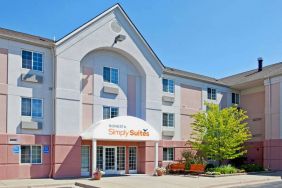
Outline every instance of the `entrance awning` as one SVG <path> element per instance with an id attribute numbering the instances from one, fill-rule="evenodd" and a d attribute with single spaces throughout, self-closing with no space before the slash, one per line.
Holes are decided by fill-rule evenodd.
<path id="1" fill-rule="evenodd" d="M 99 140 L 112 140 L 135 141 L 156 141 L 160 140 L 160 137 L 158 132 L 149 124 L 145 121 L 141 119 L 135 117 L 129 116 L 121 116 L 113 118 L 99 121 L 95 124 L 94 124 L 84 131 L 81 135 L 82 139 L 88 140 L 92 139 Z"/>

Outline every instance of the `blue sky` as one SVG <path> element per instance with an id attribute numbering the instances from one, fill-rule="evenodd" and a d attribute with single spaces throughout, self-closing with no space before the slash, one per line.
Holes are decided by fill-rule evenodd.
<path id="1" fill-rule="evenodd" d="M 247 70 L 252 69 L 257 67 L 257 57 L 261 56 L 264 60 L 264 65 L 271 64 L 282 61 L 282 0 L 214 0 L 210 1 L 206 0 L 161 0 L 157 1 L 145 0 L 122 0 L 118 1 L 112 0 L 80 0 L 82 1 L 66 0 L 53 1 L 47 0 L 25 0 L 23 1 L 7 0 L 1 2 L 1 7 L 6 7 L 1 9 L 0 14 L 0 27 L 6 28 L 50 38 L 54 36 L 58 39 L 82 24 L 116 3 L 120 3 L 139 30 L 164 64 L 171 67 L 219 78 Z"/>

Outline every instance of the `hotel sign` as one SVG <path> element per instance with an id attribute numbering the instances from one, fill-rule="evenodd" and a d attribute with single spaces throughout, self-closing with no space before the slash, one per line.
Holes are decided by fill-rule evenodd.
<path id="1" fill-rule="evenodd" d="M 159 133 L 156 131 L 154 127 L 153 127 L 145 121 L 141 119 L 135 117 L 129 116 L 120 116 L 115 118 L 104 120 L 103 120 L 95 124 L 91 127 L 83 132 L 81 135 L 83 139 L 87 139 L 108 140 L 117 140 L 144 141 L 156 141 L 160 139 Z"/>

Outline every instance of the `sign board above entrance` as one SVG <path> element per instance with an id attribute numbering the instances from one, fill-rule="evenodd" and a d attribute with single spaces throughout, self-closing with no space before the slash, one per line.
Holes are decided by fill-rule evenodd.
<path id="1" fill-rule="evenodd" d="M 82 138 L 82 139 L 115 140 L 120 140 L 141 141 L 156 141 L 160 139 L 159 134 L 153 127 L 143 120 L 135 117 L 129 116 L 120 116 L 115 118 L 103 120 L 96 123 L 86 130 L 81 134 Z"/>

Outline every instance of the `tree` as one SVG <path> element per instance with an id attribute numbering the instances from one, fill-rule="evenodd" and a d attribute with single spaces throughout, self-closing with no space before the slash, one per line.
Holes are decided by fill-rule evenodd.
<path id="1" fill-rule="evenodd" d="M 191 135 L 191 139 L 188 141 L 192 146 L 193 149 L 195 149 L 207 158 L 219 161 L 220 165 L 224 160 L 233 159 L 239 157 L 243 155 L 247 152 L 246 148 L 244 147 L 244 143 L 252 137 L 248 128 L 248 125 L 245 120 L 248 118 L 245 111 L 236 107 L 238 106 L 232 106 L 221 110 L 217 104 L 206 103 L 208 111 L 204 112 L 198 112 L 197 114 L 193 115 L 194 121 L 192 125 L 193 130 Z"/>

